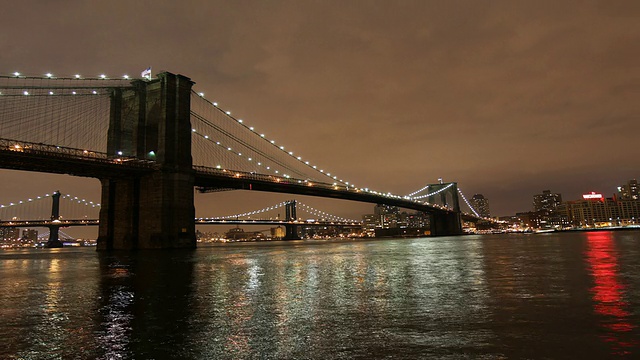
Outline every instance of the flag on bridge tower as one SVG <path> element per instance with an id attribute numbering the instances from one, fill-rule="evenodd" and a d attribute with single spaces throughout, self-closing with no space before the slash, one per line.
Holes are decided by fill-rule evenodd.
<path id="1" fill-rule="evenodd" d="M 151 80 L 151 67 L 149 67 L 141 73 L 141 77 L 144 78 Z"/>

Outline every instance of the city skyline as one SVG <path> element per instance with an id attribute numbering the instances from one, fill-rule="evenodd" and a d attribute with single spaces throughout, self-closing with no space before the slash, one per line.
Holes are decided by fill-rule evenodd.
<path id="1" fill-rule="evenodd" d="M 638 226 L 637 221 L 640 217 L 639 189 L 637 179 L 632 179 L 618 187 L 618 192 L 611 197 L 595 192 L 583 194 L 581 199 L 562 200 L 562 194 L 544 190 L 539 194 L 533 194 L 533 211 L 521 211 L 511 215 L 497 217 L 502 225 L 497 228 L 487 228 L 487 223 L 479 227 L 471 225 L 466 230 L 482 233 L 536 231 L 565 231 L 626 226 Z M 362 214 L 358 232 L 352 226 L 360 220 L 340 218 L 299 202 L 297 219 L 303 221 L 297 231 L 314 238 L 325 236 L 356 237 L 387 237 L 395 235 L 410 236 L 421 236 L 430 231 L 430 217 L 425 213 L 382 204 L 373 205 L 373 213 Z M 224 241 L 217 231 L 225 230 L 232 235 L 231 241 L 252 241 L 283 238 L 283 224 L 259 222 L 255 224 L 243 221 L 262 219 L 280 220 L 285 203 L 280 203 L 266 208 L 220 218 L 242 221 L 229 230 L 230 223 L 220 223 L 205 225 L 209 219 L 202 219 L 204 223 L 197 222 L 197 238 L 205 242 Z M 36 225 L 38 220 L 49 220 L 51 193 L 10 204 L 0 204 L 0 220 L 7 220 L 6 213 L 12 213 L 11 207 L 20 208 L 22 216 L 17 216 L 14 220 L 29 220 L 28 228 L 24 224 L 14 223 L 12 227 L 0 227 L 0 238 L 3 247 L 43 246 L 42 240 L 48 237 L 49 230 Z M 95 246 L 95 238 L 85 227 L 95 225 L 100 204 L 68 195 L 58 194 L 64 201 L 55 212 L 69 214 L 63 217 L 63 228 L 72 228 L 80 224 L 83 235 L 75 235 L 85 240 L 72 246 Z M 470 203 L 481 217 L 490 218 L 490 201 L 481 194 L 474 194 Z M 274 225 L 278 227 L 254 232 L 241 230 L 240 225 L 247 227 Z M 332 227 L 334 221 L 351 224 L 344 228 Z M 269 231 L 271 235 L 256 238 L 252 235 Z M 319 228 L 312 225 L 314 221 L 328 221 Z M 59 231 L 62 237 L 67 238 L 72 235 Z M 39 237 L 39 230 L 44 230 L 44 236 Z M 66 207 L 68 213 L 61 210 Z M 37 212 L 40 216 L 32 216 Z"/>
<path id="2" fill-rule="evenodd" d="M 190 2 L 190 6 L 142 2 L 128 5 L 79 3 L 71 8 L 31 1 L 10 5 L 0 17 L 7 28 L 28 28 L 2 39 L 2 75 L 18 71 L 39 77 L 50 71 L 59 76 L 85 75 L 136 76 L 151 65 L 154 74 L 161 70 L 182 73 L 197 82 L 193 88 L 297 152 L 354 183 L 377 190 L 404 195 L 440 178 L 457 182 L 467 198 L 478 192 L 490 199 L 492 215 L 507 215 L 531 208 L 531 196 L 547 188 L 570 199 L 593 190 L 610 196 L 621 183 L 637 177 L 639 150 L 636 145 L 639 107 L 634 98 L 640 72 L 635 60 L 640 53 L 638 9 L 636 2 L 591 2 L 477 3 L 377 2 L 271 2 L 265 5 L 246 2 Z M 99 201 L 100 187 L 98 180 L 0 170 L 1 202 L 57 190 Z M 237 192 L 196 195 L 196 212 L 205 215 L 224 215 L 267 205 L 286 195 Z M 346 217 L 367 213 L 371 205 L 310 197 L 306 202 Z M 119 19 L 119 27 L 111 25 L 113 18 Z"/>

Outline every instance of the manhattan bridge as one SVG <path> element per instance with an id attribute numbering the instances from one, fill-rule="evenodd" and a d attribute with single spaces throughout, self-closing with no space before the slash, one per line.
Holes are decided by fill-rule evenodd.
<path id="1" fill-rule="evenodd" d="M 429 213 L 432 236 L 462 234 L 461 220 L 475 221 L 481 219 L 459 189 L 456 182 L 430 184 L 408 195 L 373 190 L 333 174 L 271 139 L 192 89 L 194 83 L 185 76 L 164 72 L 154 78 L 140 79 L 96 77 L 58 77 L 48 74 L 42 77 L 24 76 L 20 74 L 0 75 L 0 168 L 98 178 L 101 184 L 98 249 L 192 248 L 196 246 L 195 227 L 194 188 L 202 193 L 231 190 L 262 191 L 323 197 L 394 206 Z M 459 195 L 469 207 L 471 214 L 461 212 Z"/>

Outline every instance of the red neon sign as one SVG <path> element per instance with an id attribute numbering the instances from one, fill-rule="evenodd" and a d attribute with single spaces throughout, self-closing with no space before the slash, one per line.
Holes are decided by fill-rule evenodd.
<path id="1" fill-rule="evenodd" d="M 603 199 L 603 195 L 599 193 L 593 192 L 591 192 L 587 194 L 583 194 L 583 199 Z"/>

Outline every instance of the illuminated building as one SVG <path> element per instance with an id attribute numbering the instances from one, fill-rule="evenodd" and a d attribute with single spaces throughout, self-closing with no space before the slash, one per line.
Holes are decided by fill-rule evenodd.
<path id="1" fill-rule="evenodd" d="M 536 214 L 535 218 L 537 219 L 537 228 L 546 229 L 567 227 L 568 223 L 566 212 L 559 211 L 562 204 L 562 196 L 558 193 L 553 193 L 549 190 L 544 190 L 541 194 L 534 195 L 533 200 L 534 211 Z"/>
<path id="2" fill-rule="evenodd" d="M 551 212 L 556 211 L 558 206 L 562 203 L 562 198 L 561 194 L 557 193 L 553 193 L 549 190 L 545 190 L 540 194 L 534 195 L 533 202 L 534 207 L 534 211 L 538 212 L 540 211 Z"/>
<path id="3" fill-rule="evenodd" d="M 400 212 L 398 206 L 392 206 L 381 204 L 377 204 L 374 208 L 374 214 L 378 220 L 381 228 L 393 228 L 398 227 L 398 223 Z"/>
<path id="4" fill-rule="evenodd" d="M 640 200 L 632 199 L 605 198 L 601 193 L 592 192 L 584 195 L 582 200 L 570 201 L 566 203 L 566 210 L 570 223 L 575 226 L 614 226 L 637 223 L 640 218 Z"/>
<path id="5" fill-rule="evenodd" d="M 618 214 L 619 220 L 617 217 L 616 220 L 620 222 L 620 225 L 629 224 L 637 224 L 640 220 L 640 199 L 625 199 L 621 200 L 617 200 Z"/>
<path id="6" fill-rule="evenodd" d="M 22 232 L 22 239 L 26 241 L 35 243 L 38 239 L 38 231 L 34 229 L 24 229 Z"/>
<path id="7" fill-rule="evenodd" d="M 536 228 L 534 229 L 542 228 L 542 221 L 540 217 L 540 213 L 536 212 L 528 211 L 530 212 L 519 212 L 515 214 L 518 220 L 518 225 L 523 228 Z"/>
<path id="8" fill-rule="evenodd" d="M 415 212 L 409 213 L 405 211 L 401 212 L 398 207 L 379 204 L 374 207 L 374 214 L 367 214 L 362 217 L 363 220 L 362 229 L 371 235 L 375 232 L 376 236 L 419 236 L 424 235 L 429 226 L 430 222 L 429 215 L 422 212 Z"/>
<path id="9" fill-rule="evenodd" d="M 409 213 L 403 212 L 401 215 L 401 219 L 403 223 L 405 223 L 408 228 L 428 228 L 430 223 L 429 215 L 423 212 L 419 212 Z"/>
<path id="10" fill-rule="evenodd" d="M 362 216 L 362 229 L 367 232 L 373 233 L 374 232 L 376 227 L 379 226 L 379 218 L 374 214 L 366 214 Z"/>
<path id="11" fill-rule="evenodd" d="M 638 187 L 638 183 L 636 179 L 628 180 L 627 184 L 618 187 L 618 198 L 624 200 L 639 200 L 640 196 Z"/>
<path id="12" fill-rule="evenodd" d="M 2 232 L 2 240 L 9 241 L 15 241 L 19 239 L 20 238 L 20 234 L 19 229 L 14 227 L 9 227 L 11 228 L 4 228 Z"/>
<path id="13" fill-rule="evenodd" d="M 282 239 L 286 235 L 285 230 L 283 227 L 277 226 L 279 227 L 271 228 L 270 227 L 271 237 L 274 239 Z"/>
<path id="14" fill-rule="evenodd" d="M 483 194 L 474 194 L 470 201 L 471 204 L 473 208 L 477 211 L 479 216 L 486 218 L 490 217 L 490 215 L 489 200 L 482 195 Z"/>

